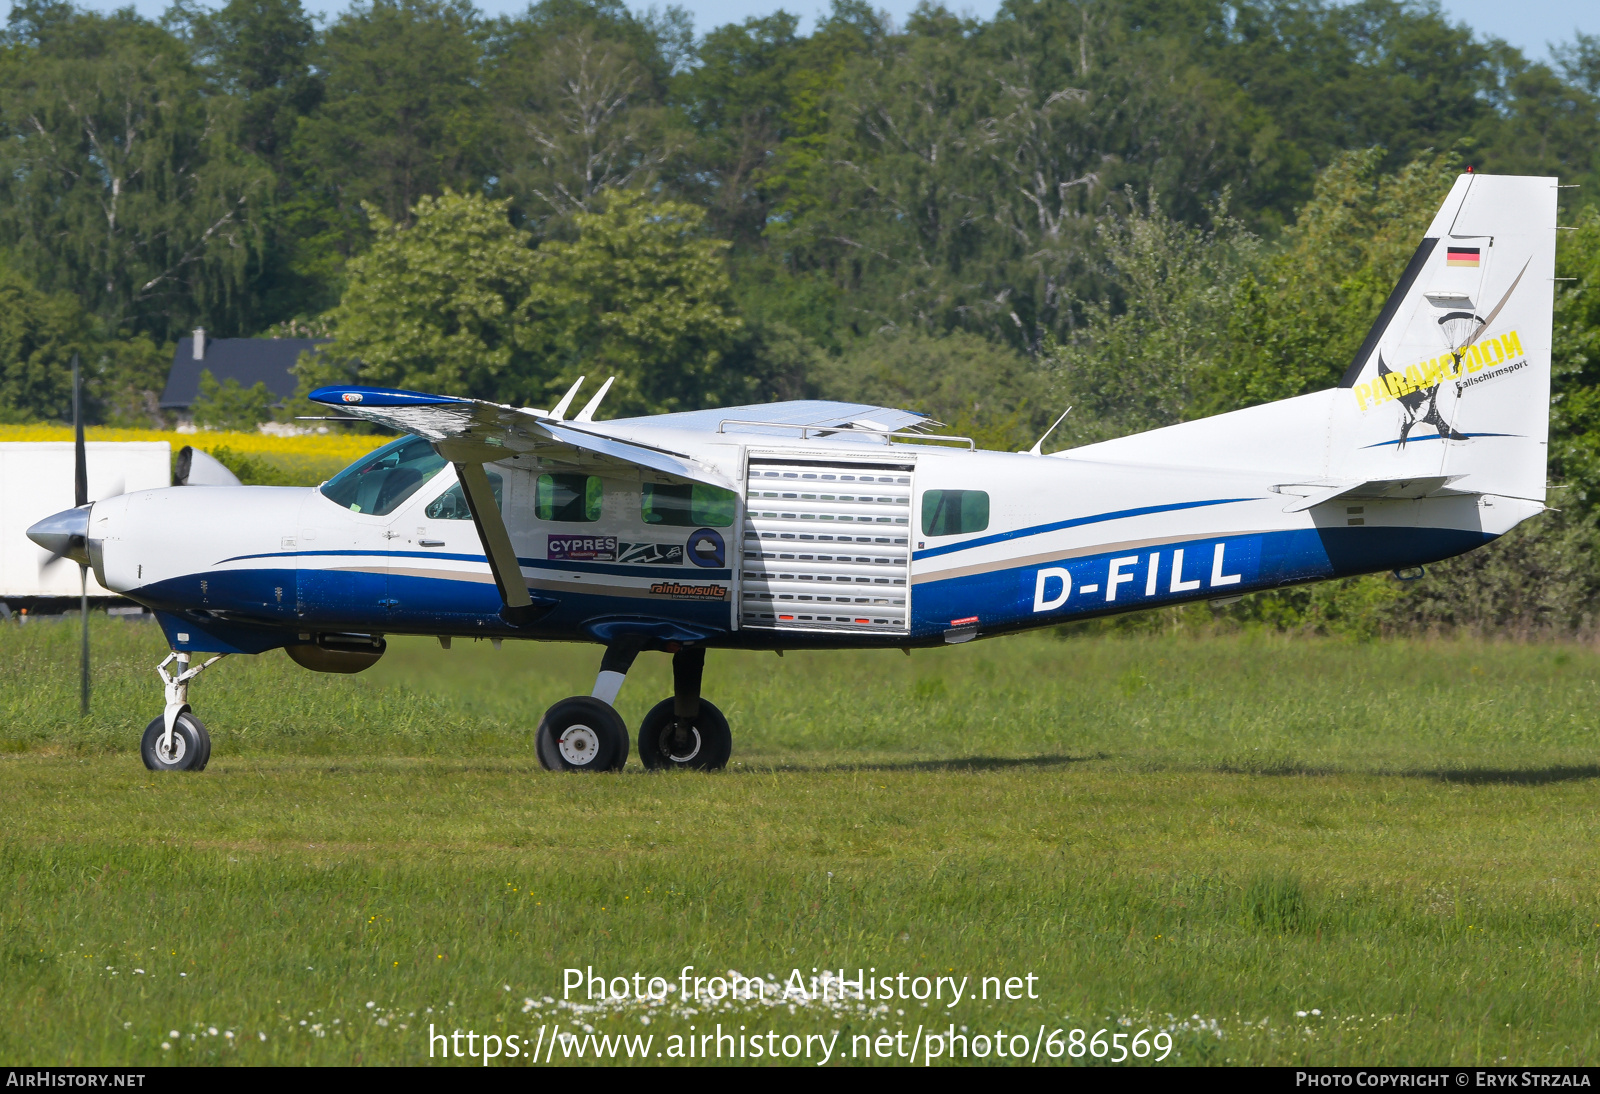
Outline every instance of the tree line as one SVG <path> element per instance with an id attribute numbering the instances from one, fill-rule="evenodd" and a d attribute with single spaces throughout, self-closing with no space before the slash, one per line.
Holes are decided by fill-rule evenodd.
<path id="1" fill-rule="evenodd" d="M 322 24 L 292 0 L 178 1 L 158 20 L 33 0 L 12 6 L 0 54 L 0 421 L 61 418 L 68 406 L 67 362 L 75 352 L 89 365 L 92 414 L 110 424 L 152 422 L 175 339 L 197 325 L 217 336 L 316 334 L 333 340 L 299 367 L 304 385 L 345 377 L 545 406 L 578 375 L 618 375 L 610 415 L 818 394 L 915 406 L 994 447 L 1026 447 L 1065 404 L 1076 407 L 1056 443 L 1086 441 L 1327 386 L 1347 364 L 1453 175 L 1463 169 L 1563 176 L 1564 197 L 1560 301 L 1553 466 L 1566 500 L 1537 549 L 1581 557 L 1600 480 L 1600 226 L 1590 208 L 1600 181 L 1600 38 L 1576 34 L 1543 63 L 1447 19 L 1433 4 L 1392 0 L 1006 0 L 993 20 L 968 19 L 926 2 L 900 26 L 858 0 L 837 0 L 809 35 L 785 12 L 695 34 L 681 8 L 632 13 L 618 0 L 541 0 L 519 15 L 489 19 L 464 0 L 363 0 Z M 1460 617 L 1532 620 L 1578 626 L 1600 591 L 1597 567 L 1545 561 L 1548 593 Z M 1369 625 L 1399 602 L 1360 584 L 1344 604 L 1283 600 L 1274 610 L 1332 627 L 1343 612 Z M 273 413 L 264 395 L 210 385 L 196 416 L 212 424 L 247 424 Z"/>

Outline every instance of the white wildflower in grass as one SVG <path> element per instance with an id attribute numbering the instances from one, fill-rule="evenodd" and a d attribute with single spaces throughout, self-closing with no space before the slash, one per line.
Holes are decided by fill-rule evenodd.
<path id="1" fill-rule="evenodd" d="M 210 1026 L 207 1030 L 208 1035 L 213 1036 L 218 1036 L 218 1029 L 214 1026 Z"/>
<path id="2" fill-rule="evenodd" d="M 170 1050 L 171 1046 L 170 1042 L 162 1042 L 160 1047 L 164 1050 Z"/>
<path id="3" fill-rule="evenodd" d="M 234 1038 L 235 1034 L 231 1030 L 224 1033 L 225 1038 L 230 1039 L 230 1040 Z"/>
<path id="4" fill-rule="evenodd" d="M 135 968 L 133 971 L 137 974 L 141 975 L 145 974 L 145 970 L 141 968 Z"/>
<path id="5" fill-rule="evenodd" d="M 258 1037 L 261 1042 L 264 1042 L 268 1039 L 264 1031 L 258 1031 Z"/>
<path id="6" fill-rule="evenodd" d="M 173 1039 L 178 1039 L 180 1036 L 180 1032 L 174 1029 L 169 1032 L 169 1037 Z"/>
<path id="7" fill-rule="evenodd" d="M 367 1009 L 372 1009 L 376 1006 L 374 1001 L 369 1001 L 365 1004 Z"/>

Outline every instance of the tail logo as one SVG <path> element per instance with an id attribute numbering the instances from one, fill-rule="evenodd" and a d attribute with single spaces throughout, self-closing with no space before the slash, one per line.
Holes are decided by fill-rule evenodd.
<path id="1" fill-rule="evenodd" d="M 1394 443 L 1403 449 L 1412 430 L 1420 424 L 1434 427 L 1440 440 L 1464 441 L 1471 439 L 1446 421 L 1437 404 L 1443 383 L 1454 380 L 1456 397 L 1487 379 L 1515 372 L 1528 363 L 1517 329 L 1495 337 L 1484 337 L 1485 331 L 1503 309 L 1526 271 L 1526 264 L 1486 319 L 1472 311 L 1450 310 L 1436 320 L 1448 352 L 1410 364 L 1402 371 L 1392 369 L 1379 351 L 1376 375 L 1371 382 L 1355 384 L 1353 390 L 1360 410 L 1364 412 L 1391 401 L 1399 403 L 1402 415 L 1398 439 Z M 1480 254 L 1477 248 L 1450 247 L 1446 264 L 1477 266 Z"/>

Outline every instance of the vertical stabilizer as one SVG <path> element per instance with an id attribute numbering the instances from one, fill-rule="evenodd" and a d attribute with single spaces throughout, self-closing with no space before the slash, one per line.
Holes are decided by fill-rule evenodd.
<path id="1" fill-rule="evenodd" d="M 1557 182 L 1553 177 L 1460 175 L 1344 378 L 1335 400 L 1330 452 L 1336 476 L 1359 480 L 1389 480 L 1408 477 L 1447 476 L 1451 489 L 1544 502 L 1548 432 Z"/>

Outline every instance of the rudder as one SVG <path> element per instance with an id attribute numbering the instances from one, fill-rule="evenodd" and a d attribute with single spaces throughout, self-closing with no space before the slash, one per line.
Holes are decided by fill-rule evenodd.
<path id="1" fill-rule="evenodd" d="M 1544 501 L 1548 442 L 1557 180 L 1543 176 L 1460 175 L 1339 386 L 1333 450 L 1346 452 L 1337 473 L 1353 479 L 1390 480 L 1408 476 L 1445 476 L 1450 490 Z"/>

